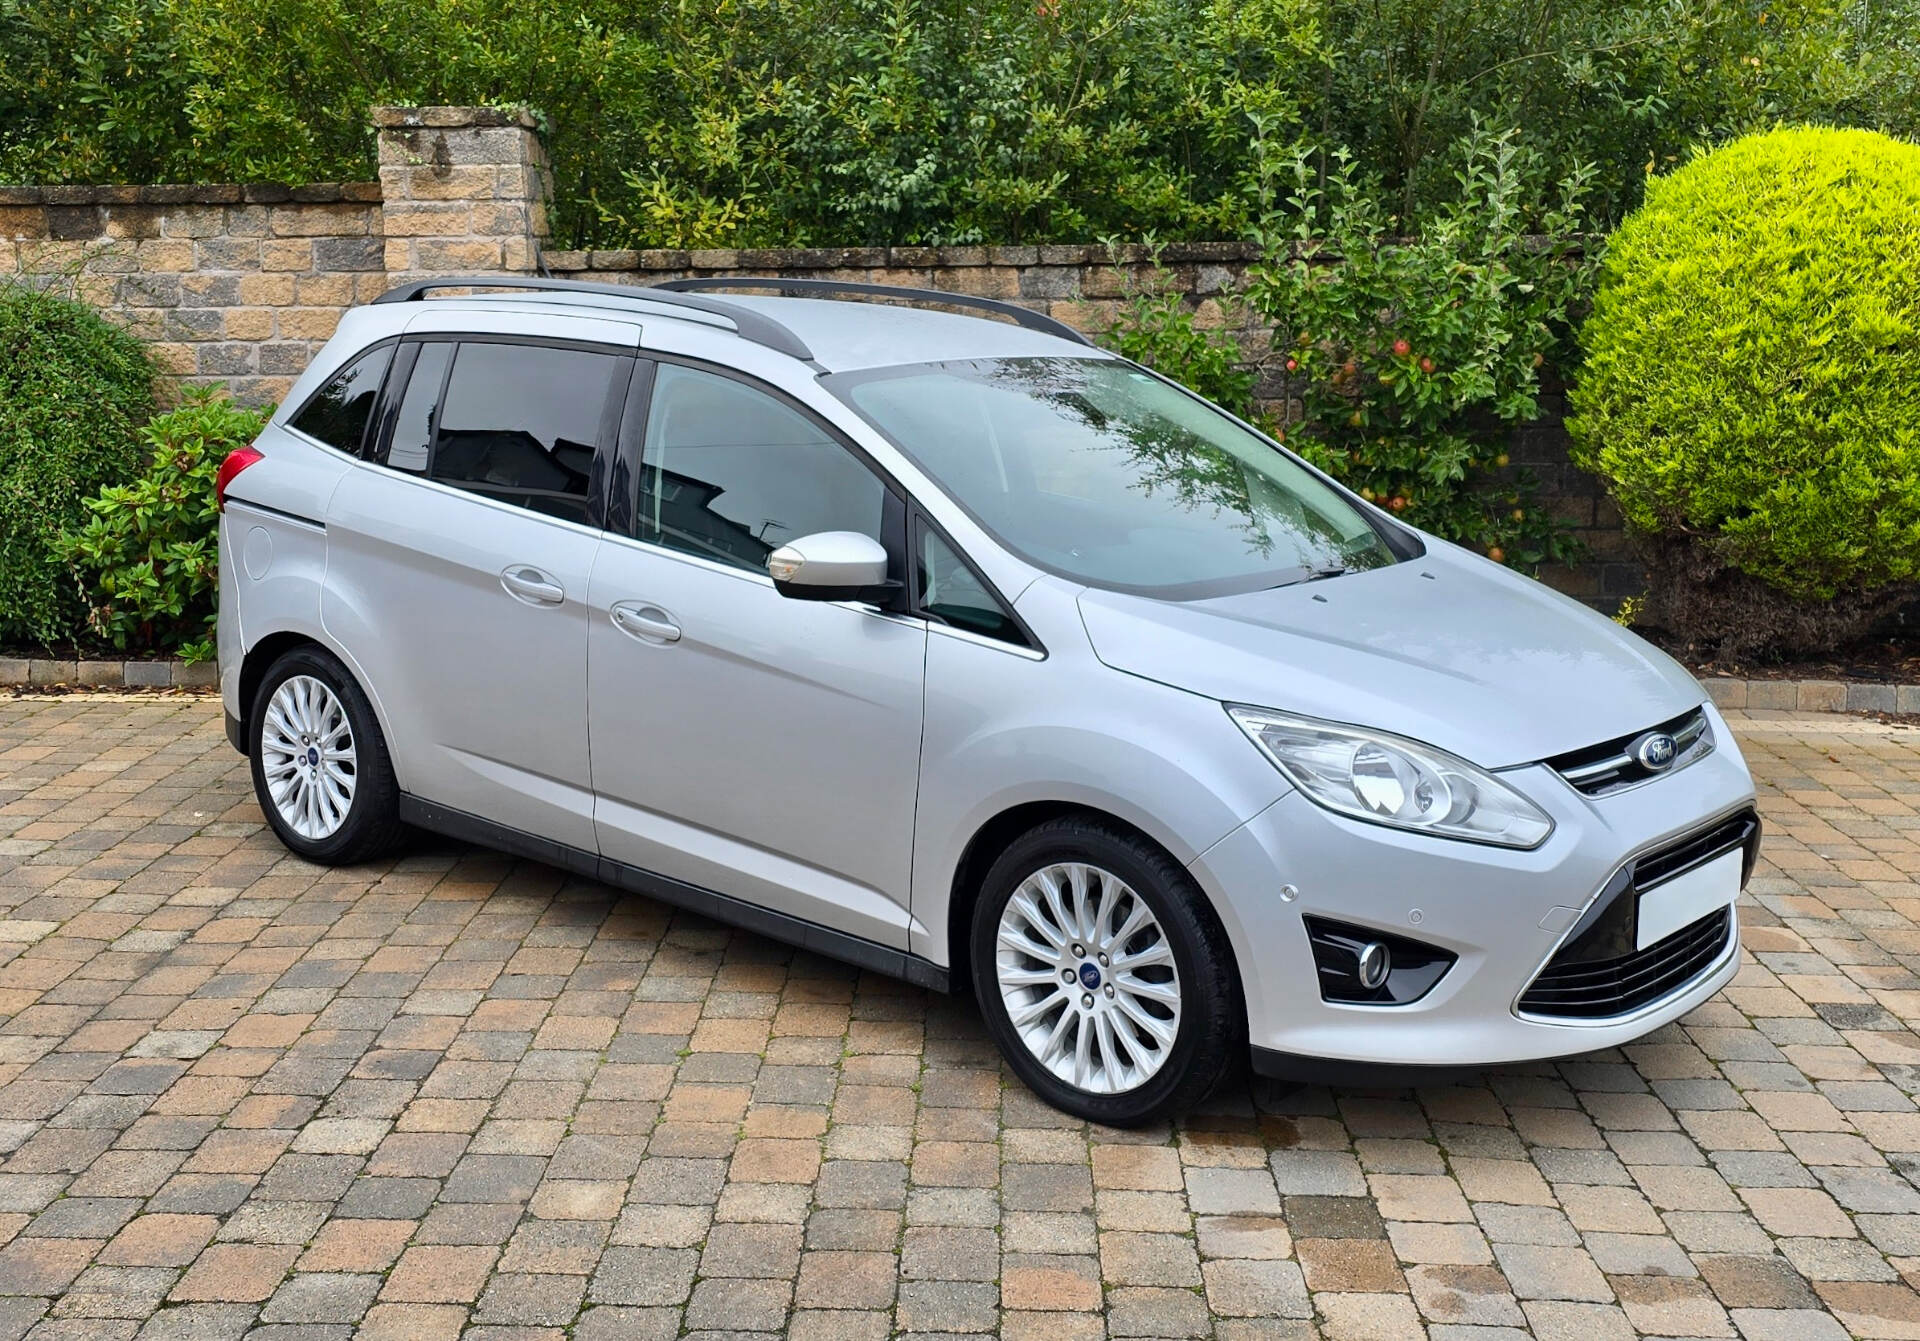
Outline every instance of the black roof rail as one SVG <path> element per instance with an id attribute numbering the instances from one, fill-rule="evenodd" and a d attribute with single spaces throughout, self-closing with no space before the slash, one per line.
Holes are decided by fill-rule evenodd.
<path id="1" fill-rule="evenodd" d="M 849 281 L 793 278 L 713 276 L 666 281 L 649 288 L 681 293 L 719 289 L 766 289 L 784 296 L 862 295 L 981 310 L 1008 317 L 1022 327 L 1090 346 L 1095 344 L 1089 337 L 1062 321 L 1011 302 L 939 290 Z"/>
<path id="2" fill-rule="evenodd" d="M 698 311 L 729 320 L 742 338 L 811 364 L 815 362 L 811 349 L 786 326 L 753 309 L 719 299 L 678 292 L 663 292 L 660 286 L 642 286 L 562 280 L 530 276 L 482 275 L 421 280 L 398 285 L 376 298 L 374 303 L 395 303 L 421 300 L 429 291 L 451 288 L 498 289 L 587 293 Z"/>

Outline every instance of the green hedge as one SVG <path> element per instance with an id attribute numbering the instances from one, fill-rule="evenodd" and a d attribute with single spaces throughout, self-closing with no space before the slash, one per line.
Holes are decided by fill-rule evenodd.
<path id="1" fill-rule="evenodd" d="M 1606 479 L 1630 527 L 1647 539 L 1653 578 L 1646 618 L 1727 652 L 1824 650 L 1920 592 L 1920 147 L 1863 131 L 1781 129 L 1737 141 L 1652 184 L 1647 202 L 1610 240 L 1594 315 L 1583 330 L 1586 364 L 1572 395 L 1575 460 Z"/>
<path id="2" fill-rule="evenodd" d="M 0 0 L 0 182 L 366 180 L 375 170 L 369 103 L 528 103 L 547 114 L 555 179 L 558 246 L 743 246 L 1072 241 L 1234 238 L 1260 217 L 1264 150 L 1306 141 L 1345 152 L 1404 220 L 1456 199 L 1457 145 L 1476 123 L 1517 128 L 1552 180 L 1594 163 L 1594 211 L 1604 224 L 1636 203 L 1647 166 L 1670 167 L 1699 144 L 1788 117 L 1920 131 L 1912 7 L 1881 0 L 1635 0 L 735 0 L 727 4 L 617 0 Z"/>
<path id="3" fill-rule="evenodd" d="M 142 344 L 78 302 L 12 285 L 0 285 L 0 645 L 68 642 L 81 636 L 86 612 L 80 589 L 58 552 L 61 530 L 84 521 L 83 498 L 134 473 L 141 458 L 136 432 L 151 414 L 153 370 Z"/>

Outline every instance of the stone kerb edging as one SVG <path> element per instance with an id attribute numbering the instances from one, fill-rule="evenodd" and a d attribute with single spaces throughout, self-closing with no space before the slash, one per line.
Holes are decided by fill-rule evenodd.
<path id="1" fill-rule="evenodd" d="M 22 658 L 0 657 L 0 688 L 25 689 L 67 687 L 150 689 L 175 688 L 215 688 L 219 682 L 215 662 L 188 663 L 177 659 L 159 660 L 133 660 Z"/>
<path id="2" fill-rule="evenodd" d="M 1701 679 L 1715 703 L 1724 709 L 1818 712 L 1892 712 L 1920 714 L 1920 684 L 1829 680 L 1755 679 L 1711 676 Z"/>

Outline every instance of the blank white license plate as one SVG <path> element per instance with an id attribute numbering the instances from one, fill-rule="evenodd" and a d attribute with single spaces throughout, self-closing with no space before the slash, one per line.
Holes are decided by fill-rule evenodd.
<path id="1" fill-rule="evenodd" d="M 1739 893 L 1744 853 L 1736 849 L 1658 886 L 1639 896 L 1636 948 L 1643 949 L 1736 900 Z"/>

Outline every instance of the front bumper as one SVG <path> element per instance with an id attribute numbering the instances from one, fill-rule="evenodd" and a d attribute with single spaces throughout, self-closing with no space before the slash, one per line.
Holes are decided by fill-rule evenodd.
<path id="1" fill-rule="evenodd" d="M 1567 1056 L 1624 1044 L 1692 1010 L 1731 980 L 1739 964 L 1737 924 L 1716 959 L 1674 991 L 1624 1014 L 1600 1019 L 1542 1018 L 1520 1012 L 1519 999 L 1618 871 L 1631 860 L 1753 806 L 1752 780 L 1724 721 L 1710 707 L 1717 749 L 1679 772 L 1603 798 L 1584 797 L 1542 764 L 1502 774 L 1550 812 L 1556 830 L 1539 849 L 1521 852 L 1428 837 L 1344 819 L 1292 792 L 1205 852 L 1190 867 L 1223 917 L 1239 958 L 1257 1069 L 1297 1073 L 1310 1062 L 1455 1069 Z M 1457 962 L 1424 997 L 1400 1006 L 1326 1002 L 1302 918 L 1309 915 L 1427 942 L 1457 955 Z"/>

